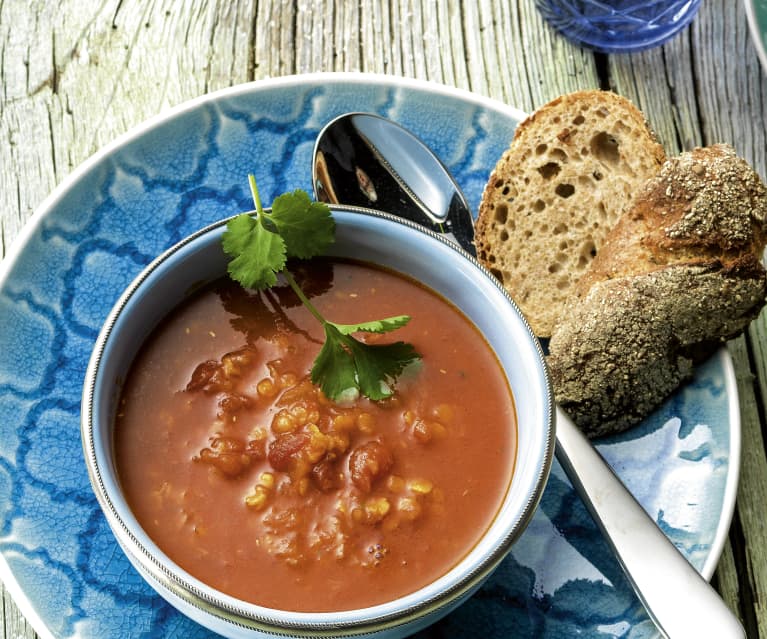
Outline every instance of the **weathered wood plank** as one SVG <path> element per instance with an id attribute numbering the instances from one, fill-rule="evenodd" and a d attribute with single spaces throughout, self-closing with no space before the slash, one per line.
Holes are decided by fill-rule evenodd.
<path id="1" fill-rule="evenodd" d="M 755 167 L 763 177 L 767 176 L 767 150 L 765 105 L 767 101 L 767 77 L 761 72 L 755 50 L 751 43 L 742 3 L 724 4 L 715 14 L 705 15 L 715 9 L 703 3 L 704 18 L 692 29 L 698 41 L 695 71 L 699 86 L 712 87 L 697 94 L 702 143 L 728 142 Z M 741 408 L 743 457 L 741 467 L 741 482 L 737 505 L 738 534 L 743 538 L 734 540 L 745 559 L 745 564 L 737 575 L 739 566 L 724 562 L 718 569 L 722 594 L 728 602 L 737 600 L 745 610 L 749 636 L 767 637 L 767 564 L 764 553 L 767 536 L 764 513 L 767 500 L 767 462 L 764 438 L 764 406 L 767 378 L 764 364 L 766 342 L 764 328 L 766 313 L 762 314 L 750 329 L 748 340 L 741 338 L 729 346 L 736 364 Z"/>
<path id="2" fill-rule="evenodd" d="M 9 639 L 38 639 L 36 634 L 27 621 L 21 613 L 8 592 L 3 587 L 2 592 L 3 633 L 2 637 Z"/>
<path id="3" fill-rule="evenodd" d="M 464 35 L 471 90 L 500 100 L 528 112 L 561 94 L 582 88 L 599 86 L 594 55 L 564 40 L 544 23 L 531 2 L 496 3 L 491 0 L 483 0 L 477 4 L 467 3 L 464 7 Z"/>
<path id="4" fill-rule="evenodd" d="M 737 570 L 737 565 L 732 546 L 729 542 L 724 548 L 716 571 L 711 582 L 717 589 L 730 609 L 734 611 L 740 616 L 742 616 L 742 611 L 740 606 L 738 577 Z M 753 633 L 746 636 L 759 636 Z"/>
<path id="5" fill-rule="evenodd" d="M 719 566 L 718 572 L 722 581 L 721 585 L 723 597 L 729 601 L 737 600 L 740 605 L 749 608 L 744 620 L 750 625 L 748 637 L 767 637 L 767 606 L 765 599 L 767 584 L 764 549 L 767 542 L 767 527 L 765 523 L 765 505 L 767 501 L 767 462 L 765 458 L 764 437 L 760 423 L 760 413 L 763 420 L 765 381 L 765 359 L 755 363 L 759 378 L 754 374 L 746 337 L 741 337 L 727 345 L 734 359 L 740 399 L 742 430 L 742 446 L 741 479 L 738 495 L 736 514 L 740 530 L 731 532 L 731 543 L 738 546 L 744 564 L 730 565 L 726 563 Z M 765 349 L 764 312 L 749 330 L 749 340 L 753 336 Z M 737 534 L 743 538 L 732 538 Z"/>

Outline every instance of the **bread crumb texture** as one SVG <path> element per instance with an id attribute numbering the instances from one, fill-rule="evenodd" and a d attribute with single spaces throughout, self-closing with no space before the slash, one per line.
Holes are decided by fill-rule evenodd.
<path id="1" fill-rule="evenodd" d="M 767 293 L 767 274 L 761 260 L 765 246 L 765 220 L 767 216 L 767 189 L 756 173 L 727 145 L 716 145 L 686 153 L 668 161 L 637 195 L 633 205 L 606 238 L 604 249 L 569 296 L 564 314 L 550 341 L 548 362 L 557 401 L 589 436 L 619 432 L 641 421 L 691 374 L 695 363 L 709 356 L 726 340 L 739 335 L 764 306 Z"/>
<path id="2" fill-rule="evenodd" d="M 520 307 L 537 336 L 548 337 L 556 324 L 570 289 L 586 270 L 603 244 L 605 237 L 642 183 L 657 174 L 665 158 L 663 150 L 641 113 L 627 100 L 610 92 L 593 90 L 576 92 L 558 98 L 539 109 L 518 126 L 513 141 L 492 172 L 480 203 L 475 239 L 479 259 L 499 278 Z"/>

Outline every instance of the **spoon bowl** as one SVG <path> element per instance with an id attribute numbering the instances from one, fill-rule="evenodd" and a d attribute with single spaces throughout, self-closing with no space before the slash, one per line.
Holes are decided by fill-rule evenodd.
<path id="1" fill-rule="evenodd" d="M 315 199 L 331 204 L 342 204 L 370 208 L 385 212 L 396 211 L 398 216 L 428 227 L 435 231 L 447 234 L 466 250 L 475 255 L 473 241 L 473 218 L 467 200 L 447 169 L 423 142 L 405 128 L 378 115 L 366 113 L 349 113 L 336 118 L 324 127 L 317 138 L 312 166 Z"/>

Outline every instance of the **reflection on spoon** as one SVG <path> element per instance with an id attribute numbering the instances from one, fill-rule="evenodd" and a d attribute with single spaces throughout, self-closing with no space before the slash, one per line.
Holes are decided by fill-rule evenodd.
<path id="1" fill-rule="evenodd" d="M 685 639 L 692 637 L 745 638 L 742 626 L 716 592 L 666 537 L 588 440 L 561 409 L 557 408 L 557 458 L 615 554 L 639 598 L 659 630 L 669 639 Z M 471 247 L 473 236 L 473 219 L 459 188 L 446 168 L 422 142 L 395 123 L 376 115 L 355 113 L 339 117 L 322 130 L 316 142 L 313 165 L 313 183 L 317 200 L 374 208 L 415 221 L 440 232 L 449 232 L 463 248 Z M 355 171 L 362 167 L 372 186 L 362 190 Z"/>
<path id="2" fill-rule="evenodd" d="M 390 212 L 450 236 L 462 247 L 474 256 L 473 235 L 473 218 L 466 199 L 446 168 L 419 139 L 402 127 L 377 115 L 361 113 L 351 113 L 339 117 L 327 124 L 319 135 L 314 149 L 313 182 L 316 198 L 321 201 L 365 207 Z"/>

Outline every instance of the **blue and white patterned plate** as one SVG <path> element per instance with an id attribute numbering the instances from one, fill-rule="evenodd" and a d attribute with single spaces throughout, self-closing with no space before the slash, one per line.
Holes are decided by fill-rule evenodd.
<path id="1" fill-rule="evenodd" d="M 251 208 L 246 173 L 256 173 L 264 202 L 289 188 L 311 189 L 311 154 L 316 133 L 333 117 L 347 111 L 376 111 L 405 125 L 431 145 L 456 176 L 475 211 L 491 168 L 506 148 L 522 113 L 502 104 L 442 86 L 392 77 L 344 74 L 314 74 L 243 85 L 194 100 L 131 131 L 84 163 L 43 203 L 12 248 L 0 274 L 0 576 L 42 637 L 200 639 L 213 636 L 166 605 L 139 577 L 116 544 L 90 490 L 79 439 L 79 404 L 84 371 L 99 327 L 122 289 L 152 258 L 184 236 L 216 220 Z M 538 512 L 509 557 L 476 597 L 420 637 L 653 637 L 656 633 L 560 467 L 556 463 Z M 622 436 L 601 440 L 599 449 L 671 539 L 703 574 L 710 578 L 723 546 L 734 505 L 740 453 L 739 411 L 731 362 L 724 350 L 699 369 L 694 381 L 672 397 L 646 422 Z"/>
<path id="2" fill-rule="evenodd" d="M 767 73 L 767 0 L 744 0 L 744 4 L 749 25 L 750 33 L 764 72 Z"/>

